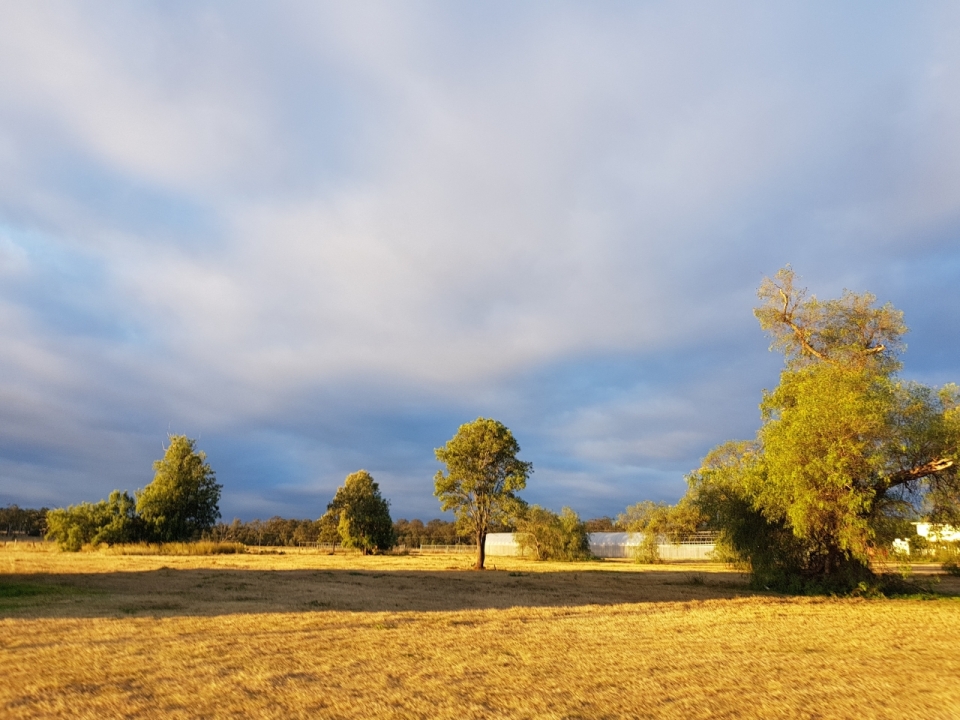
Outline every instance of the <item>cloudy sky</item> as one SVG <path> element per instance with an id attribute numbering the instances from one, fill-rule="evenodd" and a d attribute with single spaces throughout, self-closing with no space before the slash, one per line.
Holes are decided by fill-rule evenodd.
<path id="1" fill-rule="evenodd" d="M 686 487 L 683 478 L 713 445 L 756 432 L 761 390 L 776 385 L 780 364 L 751 314 L 759 282 L 788 262 L 821 298 L 866 289 L 904 310 L 910 328 L 904 375 L 938 385 L 960 377 L 960 5 L 932 3 L 261 3 L 260 2 L 6 3 L 0 11 L 0 504 L 60 506 L 146 485 L 169 432 L 198 438 L 223 485 L 223 517 L 318 517 L 346 474 L 363 467 L 374 474 L 397 517 L 436 517 L 433 450 L 476 416 L 495 417 L 512 429 L 535 470 L 524 497 L 555 509 L 568 504 L 585 516 L 613 515 L 641 499 L 676 501 Z"/>

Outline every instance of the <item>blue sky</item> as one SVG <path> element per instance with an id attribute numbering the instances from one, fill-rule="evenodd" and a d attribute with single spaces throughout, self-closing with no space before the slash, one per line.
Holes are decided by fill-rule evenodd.
<path id="1" fill-rule="evenodd" d="M 755 434 L 761 390 L 776 385 L 780 364 L 751 314 L 759 282 L 788 262 L 820 297 L 867 290 L 903 309 L 910 328 L 903 375 L 933 384 L 960 380 L 960 9 L 955 3 L 344 3 L 147 2 L 124 4 L 6 4 L 0 11 L 0 503 L 59 506 L 145 486 L 169 432 L 196 436 L 223 484 L 223 517 L 318 517 L 347 473 L 365 467 L 379 481 L 396 517 L 436 517 L 433 450 L 477 416 L 495 417 L 510 426 L 535 469 L 524 497 L 556 509 L 568 504 L 585 516 L 614 515 L 640 499 L 675 501 L 703 454 L 721 441 Z"/>

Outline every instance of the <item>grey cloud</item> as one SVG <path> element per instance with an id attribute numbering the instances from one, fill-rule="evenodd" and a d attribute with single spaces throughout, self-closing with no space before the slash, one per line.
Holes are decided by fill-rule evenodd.
<path id="1" fill-rule="evenodd" d="M 665 499 L 682 491 L 682 477 L 715 442 L 753 432 L 760 387 L 776 382 L 776 366 L 749 312 L 761 277 L 790 261 L 819 295 L 867 289 L 906 308 L 921 377 L 956 380 L 956 341 L 941 338 L 958 300 L 956 236 L 960 230 L 960 102 L 953 91 L 960 68 L 957 10 L 943 3 L 916 9 L 796 5 L 488 6 L 288 4 L 270 13 L 251 3 L 77 10 L 55 17 L 39 6 L 4 10 L 0 30 L 0 386 L 0 492 L 9 497 L 93 498 L 135 476 L 142 485 L 166 431 L 202 434 L 226 481 L 225 511 L 246 515 L 293 514 L 361 466 L 374 471 L 402 514 L 429 514 L 433 448 L 480 413 L 508 419 L 538 467 L 530 496 L 610 513 L 649 494 Z"/>

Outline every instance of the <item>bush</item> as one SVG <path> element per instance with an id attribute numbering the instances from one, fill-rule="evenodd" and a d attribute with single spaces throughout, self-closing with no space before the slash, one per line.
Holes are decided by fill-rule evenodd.
<path id="1" fill-rule="evenodd" d="M 565 561 L 584 560 L 591 558 L 588 538 L 585 525 L 571 508 L 564 507 L 559 515 L 547 509 L 534 505 L 526 509 L 517 520 L 517 541 L 521 548 L 532 550 L 538 560 L 561 560 Z"/>
<path id="2" fill-rule="evenodd" d="M 56 542 L 61 549 L 73 552 L 79 551 L 85 545 L 115 544 L 130 542 L 139 539 L 142 527 L 134 509 L 134 500 L 125 492 L 113 491 L 108 500 L 102 500 L 97 503 L 84 502 L 77 505 L 47 511 L 47 538 Z"/>

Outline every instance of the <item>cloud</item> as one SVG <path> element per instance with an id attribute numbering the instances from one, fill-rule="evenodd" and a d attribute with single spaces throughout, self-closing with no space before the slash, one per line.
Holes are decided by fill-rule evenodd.
<path id="1" fill-rule="evenodd" d="M 776 364 L 750 314 L 758 281 L 790 261 L 818 295 L 868 289 L 908 309 L 920 374 L 941 382 L 956 375 L 957 342 L 938 331 L 958 299 L 953 275 L 960 218 L 960 130 L 958 12 L 949 5 L 885 8 L 737 5 L 487 6 L 288 4 L 278 9 L 212 3 L 48 11 L 39 5 L 4 9 L 0 23 L 0 406 L 0 498 L 61 497 L 66 503 L 145 483 L 165 432 L 198 434 L 221 469 L 226 514 L 299 514 L 362 465 L 376 474 L 399 514 L 429 514 L 434 449 L 481 412 L 507 421 L 538 468 L 530 496 L 610 515 L 646 495 L 665 499 L 682 491 L 682 477 L 714 443 L 752 433 L 760 388 L 776 382 Z"/>

